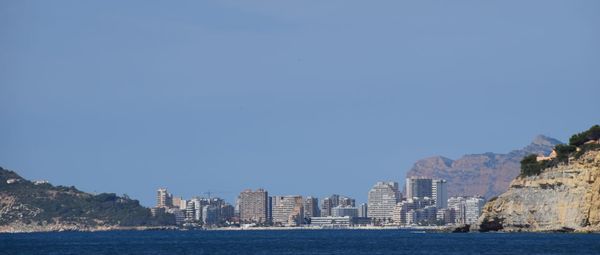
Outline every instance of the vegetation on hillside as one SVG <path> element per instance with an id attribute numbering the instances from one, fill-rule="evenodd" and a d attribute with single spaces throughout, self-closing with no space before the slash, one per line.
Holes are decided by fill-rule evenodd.
<path id="1" fill-rule="evenodd" d="M 560 163 L 568 163 L 570 157 L 578 158 L 586 152 L 593 150 L 600 150 L 600 144 L 594 143 L 587 143 L 590 141 L 597 141 L 600 137 L 600 125 L 595 125 L 586 131 L 573 135 L 570 139 L 568 145 L 564 144 L 555 145 L 554 151 L 556 152 L 556 157 L 552 159 L 541 160 L 537 160 L 538 155 L 535 154 L 531 154 L 525 157 L 521 161 L 521 176 L 530 176 L 539 175 L 544 169 L 557 166 Z"/>
<path id="2" fill-rule="evenodd" d="M 39 224 L 70 223 L 84 224 L 89 226 L 106 225 L 133 226 L 145 226 L 168 225 L 174 224 L 174 218 L 170 215 L 160 215 L 153 217 L 149 209 L 140 205 L 139 201 L 131 199 L 126 196 L 121 197 L 113 193 L 103 193 L 95 195 L 80 191 L 74 187 L 54 186 L 50 184 L 35 184 L 20 177 L 13 172 L 0 168 L 0 197 L 9 198 L 0 201 L 0 208 L 12 207 L 11 211 L 0 218 L 0 226 L 17 221 L 21 221 L 27 224 L 35 223 Z M 16 183 L 7 184 L 7 179 L 19 179 Z"/>
<path id="3" fill-rule="evenodd" d="M 579 147 L 580 146 L 591 140 L 596 140 L 600 139 L 600 125 L 595 125 L 590 128 L 590 129 L 586 131 L 581 133 L 575 134 L 570 138 L 569 143 L 570 145 Z"/>

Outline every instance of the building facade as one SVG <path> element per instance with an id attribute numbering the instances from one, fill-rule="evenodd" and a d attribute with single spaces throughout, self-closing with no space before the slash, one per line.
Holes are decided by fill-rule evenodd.
<path id="1" fill-rule="evenodd" d="M 301 196 L 272 196 L 272 221 L 274 225 L 283 226 L 297 226 L 303 223 L 304 214 L 303 210 L 303 206 L 304 202 Z"/>
<path id="2" fill-rule="evenodd" d="M 259 189 L 255 191 L 249 190 L 242 191 L 238 198 L 238 202 L 240 218 L 240 223 L 250 223 L 269 224 L 269 197 L 267 191 L 263 189 Z"/>
<path id="3" fill-rule="evenodd" d="M 439 209 L 448 207 L 447 203 L 448 197 L 447 185 L 447 181 L 442 179 L 434 179 L 432 182 L 432 197 L 435 202 L 436 207 Z"/>
<path id="4" fill-rule="evenodd" d="M 432 192 L 433 180 L 429 178 L 417 177 L 410 177 L 406 179 L 406 197 L 409 198 L 415 198 L 413 197 L 422 198 L 429 197 L 430 199 L 433 195 Z"/>
<path id="5" fill-rule="evenodd" d="M 398 189 L 398 184 L 395 182 L 377 182 L 372 188 L 369 192 L 368 197 L 367 215 L 377 224 L 391 221 L 393 214 L 394 208 L 401 198 Z"/>
<path id="6" fill-rule="evenodd" d="M 319 217 L 320 215 L 318 203 L 318 198 L 309 196 L 305 198 L 304 203 L 304 217 L 306 218 L 315 217 Z"/>
<path id="7" fill-rule="evenodd" d="M 332 211 L 331 213 L 332 208 L 337 207 L 339 204 L 339 200 L 340 196 L 336 194 L 331 195 L 322 199 L 321 211 L 321 215 L 322 217 L 331 216 Z"/>
<path id="8" fill-rule="evenodd" d="M 157 203 L 156 207 L 163 208 L 169 208 L 173 207 L 173 199 L 172 194 L 170 194 L 166 188 L 159 188 L 157 191 Z M 179 205 L 176 206 L 179 207 Z"/>
<path id="9" fill-rule="evenodd" d="M 477 222 L 480 215 L 481 215 L 482 209 L 485 203 L 485 201 L 482 197 L 476 196 L 474 197 L 468 197 L 465 202 L 465 224 L 473 224 Z"/>
<path id="10" fill-rule="evenodd" d="M 465 224 L 466 220 L 466 198 L 464 197 L 459 196 L 455 197 L 450 197 L 448 200 L 448 209 L 449 209 L 452 216 L 453 222 L 449 222 L 449 223 L 460 224 Z"/>
<path id="11" fill-rule="evenodd" d="M 332 217 L 344 217 L 348 216 L 354 218 L 359 217 L 358 212 L 358 208 L 355 207 L 345 206 L 340 205 L 332 209 Z"/>
<path id="12" fill-rule="evenodd" d="M 364 218 L 370 217 L 368 215 L 368 205 L 366 203 L 362 203 L 362 205 L 361 203 L 358 209 L 359 209 L 359 217 Z"/>

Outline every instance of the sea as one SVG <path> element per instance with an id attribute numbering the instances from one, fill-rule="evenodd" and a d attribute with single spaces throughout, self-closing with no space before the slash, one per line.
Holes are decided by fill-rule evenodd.
<path id="1" fill-rule="evenodd" d="M 240 230 L 238 231 L 119 231 L 97 232 L 71 232 L 0 234 L 0 254 L 22 255 L 39 255 L 43 254 L 62 255 L 70 254 L 75 255 L 89 254 L 91 255 L 159 254 L 189 255 L 196 254 L 352 254 L 513 254 L 517 255 L 546 254 L 600 254 L 600 234 L 524 233 L 435 233 L 406 230 Z"/>

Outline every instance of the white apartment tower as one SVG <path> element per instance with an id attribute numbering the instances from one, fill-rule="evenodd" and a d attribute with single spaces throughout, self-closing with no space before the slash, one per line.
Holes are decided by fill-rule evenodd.
<path id="1" fill-rule="evenodd" d="M 394 209 L 397 203 L 401 200 L 401 196 L 398 190 L 398 182 L 377 182 L 372 188 L 369 192 L 368 197 L 367 215 L 373 220 L 377 222 L 387 222 L 391 221 Z"/>
<path id="2" fill-rule="evenodd" d="M 466 199 L 465 204 L 465 223 L 468 224 L 473 224 L 477 222 L 480 215 L 481 215 L 482 209 L 485 203 L 485 200 L 481 197 L 475 196 L 477 197 L 470 197 Z"/>

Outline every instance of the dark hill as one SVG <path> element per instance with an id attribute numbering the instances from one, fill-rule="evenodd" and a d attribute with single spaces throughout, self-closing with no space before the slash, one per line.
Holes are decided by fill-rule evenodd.
<path id="1" fill-rule="evenodd" d="M 172 219 L 165 214 L 158 217 L 153 217 L 149 209 L 140 205 L 139 201 L 117 195 L 113 193 L 92 194 L 80 191 L 74 187 L 56 186 L 46 183 L 35 183 L 25 179 L 14 172 L 0 167 L 0 229 L 7 231 L 26 231 L 29 226 L 35 231 L 66 229 L 79 230 L 89 230 L 116 227 L 155 226 L 173 224 Z"/>

